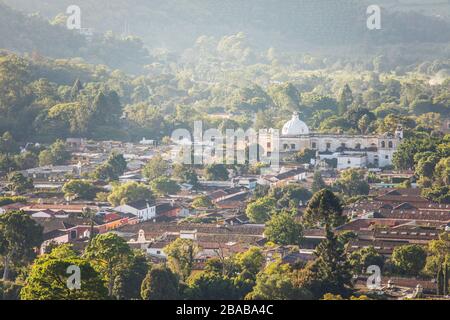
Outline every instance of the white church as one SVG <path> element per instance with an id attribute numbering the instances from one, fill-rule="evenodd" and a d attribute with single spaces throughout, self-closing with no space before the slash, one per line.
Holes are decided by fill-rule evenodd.
<path id="1" fill-rule="evenodd" d="M 401 143 L 403 138 L 403 129 L 399 126 L 394 134 L 390 133 L 386 133 L 382 135 L 360 135 L 319 133 L 311 132 L 308 127 L 299 117 L 298 113 L 294 113 L 291 119 L 283 126 L 278 146 L 281 157 L 307 149 L 317 150 L 317 154 L 316 163 L 320 163 L 327 159 L 337 159 L 337 169 L 376 167 L 380 168 L 391 166 L 394 154 Z M 268 133 L 264 140 L 267 142 L 266 150 L 268 157 L 273 150 L 275 144 L 271 139 L 272 135 Z M 269 133 L 274 130 L 268 130 Z"/>

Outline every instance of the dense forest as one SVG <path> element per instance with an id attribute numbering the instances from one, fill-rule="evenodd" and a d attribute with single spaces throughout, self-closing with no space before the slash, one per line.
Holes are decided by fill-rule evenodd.
<path id="1" fill-rule="evenodd" d="M 36 14 L 27 16 L 6 6 L 0 0 L 0 48 L 19 53 L 26 53 L 37 57 L 42 56 L 56 58 L 81 58 L 90 63 L 100 65 L 106 65 L 114 69 L 120 69 L 134 73 L 140 73 L 143 65 L 147 64 L 151 61 L 147 50 L 140 39 L 133 37 L 121 38 L 111 33 L 101 34 L 96 34 L 89 40 L 80 34 L 66 29 L 64 20 L 62 25 L 55 22 L 51 22 Z"/>
<path id="2" fill-rule="evenodd" d="M 147 46 L 154 48 L 165 48 L 178 51 L 189 47 L 200 36 L 204 35 L 217 37 L 242 32 L 247 33 L 256 47 L 266 49 L 273 46 L 283 50 L 296 50 L 319 46 L 362 44 L 366 46 L 418 42 L 447 42 L 450 37 L 448 21 L 438 17 L 425 14 L 430 13 L 419 6 L 416 10 L 401 10 L 405 5 L 398 1 L 384 1 L 386 9 L 382 15 L 383 27 L 382 32 L 374 33 L 366 28 L 366 9 L 372 2 L 365 0 L 343 0 L 339 1 L 325 0 L 285 0 L 281 2 L 276 0 L 229 0 L 225 2 L 218 0 L 134 0 L 124 2 L 119 0 L 103 0 L 97 1 L 79 0 L 76 4 L 82 9 L 82 27 L 93 28 L 100 34 L 111 30 L 116 34 L 132 34 L 141 37 Z M 68 6 L 74 4 L 69 0 L 3 0 L 8 4 L 27 13 L 38 13 L 53 21 L 57 17 L 65 13 Z M 440 6 L 445 7 L 441 0 Z"/>
<path id="3" fill-rule="evenodd" d="M 386 28 L 397 23 L 397 34 L 404 42 L 369 48 L 362 43 L 351 45 L 344 49 L 329 42 L 320 49 L 299 50 L 294 52 L 276 47 L 269 33 L 266 38 L 269 49 L 254 45 L 258 36 L 244 32 L 212 35 L 204 29 L 199 29 L 200 35 L 180 51 L 158 50 L 136 38 L 97 33 L 93 41 L 60 26 L 64 18 L 49 20 L 39 15 L 28 16 L 0 4 L 4 36 L 0 37 L 0 47 L 4 48 L 0 56 L 0 134 L 4 135 L 2 153 L 14 153 L 10 145 L 24 145 L 28 142 L 50 143 L 69 137 L 83 137 L 94 139 L 138 140 L 146 137 L 161 141 L 177 128 L 191 128 L 195 120 L 202 120 L 205 128 L 279 128 L 296 110 L 312 130 L 320 132 L 377 133 L 393 132 L 399 123 L 403 126 L 406 138 L 417 141 L 425 137 L 439 139 L 441 120 L 450 117 L 450 48 L 444 40 L 450 33 L 441 31 L 448 27 L 446 20 L 410 12 L 394 12 L 409 19 L 416 18 L 415 24 L 402 23 L 401 19 L 386 20 Z M 331 7 L 323 11 L 326 1 L 318 1 L 312 8 L 319 13 L 331 12 Z M 384 30 L 374 35 L 385 42 L 396 33 Z M 420 37 L 426 37 L 426 32 L 434 32 L 433 43 L 417 43 Z M 212 10 L 214 1 L 209 1 L 192 7 L 197 9 Z M 42 9 L 47 13 L 60 7 L 49 1 Z M 405 150 L 406 166 L 415 167 L 414 159 Z M 287 1 L 279 10 L 287 10 L 295 3 Z M 353 10 L 360 7 L 342 5 L 341 10 Z M 126 5 L 123 9 L 135 12 L 136 7 Z M 303 33 L 298 33 L 290 39 L 300 40 Z M 136 0 L 142 10 L 150 7 Z M 161 12 L 161 8 L 155 5 L 151 12 Z M 265 19 L 268 29 L 273 20 Z M 261 14 L 271 14 L 271 10 L 262 10 Z M 188 10 L 185 3 L 176 7 Z M 408 28 L 418 27 L 423 34 Z M 94 7 L 98 2 L 85 2 Z M 238 12 L 229 16 L 238 19 Z M 110 10 L 114 1 L 104 8 Z M 304 34 L 318 35 L 310 30 Z M 256 21 L 252 17 L 246 24 Z M 333 17 L 339 17 L 339 10 Z"/>

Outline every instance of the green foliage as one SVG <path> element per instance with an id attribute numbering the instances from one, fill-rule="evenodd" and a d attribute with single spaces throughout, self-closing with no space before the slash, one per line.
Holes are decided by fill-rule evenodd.
<path id="1" fill-rule="evenodd" d="M 352 279 L 351 266 L 347 258 L 344 245 L 330 230 L 326 230 L 326 239 L 321 242 L 317 247 L 315 251 L 317 258 L 315 262 L 314 261 L 318 279 L 322 282 L 322 286 L 329 292 L 335 294 L 346 294 L 352 285 L 351 280 Z"/>
<path id="2" fill-rule="evenodd" d="M 164 266 L 153 266 L 146 276 L 142 283 L 141 296 L 143 300 L 178 300 L 180 297 L 180 291 L 179 282 L 177 276 L 168 268 Z"/>
<path id="3" fill-rule="evenodd" d="M 416 245 L 403 245 L 395 248 L 392 255 L 391 260 L 394 266 L 401 272 L 408 275 L 417 276 L 423 269 L 425 265 L 427 256 L 426 250 L 422 246 Z"/>
<path id="4" fill-rule="evenodd" d="M 307 290 L 303 288 L 298 288 L 294 286 L 292 279 L 292 271 L 288 264 L 282 264 L 281 261 L 275 261 L 270 264 L 262 271 L 258 274 L 255 287 L 254 286 L 253 291 L 248 294 L 245 299 L 248 300 L 306 300 L 311 298 L 311 293 Z"/>
<path id="5" fill-rule="evenodd" d="M 118 180 L 120 176 L 124 173 L 127 167 L 127 163 L 125 159 L 122 154 L 112 153 L 109 157 L 107 161 L 97 167 L 93 174 L 93 178 L 100 180 L 109 181 L 114 180 Z"/>
<path id="6" fill-rule="evenodd" d="M 320 171 L 315 171 L 314 173 L 313 180 L 311 188 L 312 192 L 315 193 L 321 190 L 326 188 L 327 186 L 324 180 Z"/>
<path id="7" fill-rule="evenodd" d="M 300 245 L 302 238 L 303 229 L 301 224 L 295 220 L 295 216 L 293 213 L 286 211 L 282 211 L 282 212 L 272 215 L 271 219 L 267 222 L 264 234 L 267 238 L 270 241 L 280 245 Z"/>
<path id="8" fill-rule="evenodd" d="M 208 165 L 205 169 L 205 176 L 207 180 L 216 181 L 227 181 L 229 177 L 229 174 L 227 169 L 225 165 L 221 164 L 211 164 L 213 165 Z"/>
<path id="9" fill-rule="evenodd" d="M 154 200 L 154 197 L 150 187 L 146 186 L 146 185 L 135 182 L 128 182 L 123 184 L 114 185 L 111 193 L 108 197 L 108 200 L 112 205 L 117 206 L 119 205 L 142 200 L 145 200 L 150 202 Z"/>
<path id="10" fill-rule="evenodd" d="M 349 257 L 349 262 L 353 269 L 356 274 L 360 273 L 365 274 L 368 267 L 372 265 L 376 265 L 382 269 L 384 265 L 384 257 L 377 252 L 373 246 L 368 247 L 360 249 L 351 253 Z"/>
<path id="11" fill-rule="evenodd" d="M 4 282 L 5 281 L 0 280 L 0 300 L 19 300 L 20 298 L 20 292 L 22 288 L 22 285 L 20 284 L 8 281 Z"/>
<path id="12" fill-rule="evenodd" d="M 213 204 L 211 200 L 208 196 L 203 196 L 205 195 L 195 198 L 192 204 L 192 207 L 197 209 L 200 208 L 210 208 L 214 205 Z"/>
<path id="13" fill-rule="evenodd" d="M 70 180 L 64 184 L 62 190 L 66 197 L 73 197 L 85 200 L 93 200 L 96 196 L 97 191 L 98 193 L 98 188 L 90 182 L 85 180 Z"/>
<path id="14" fill-rule="evenodd" d="M 415 155 L 424 152 L 436 152 L 436 146 L 438 141 L 435 139 L 427 137 L 423 138 L 413 137 L 404 140 L 394 155 L 393 159 L 393 163 L 397 170 L 406 170 L 411 169 L 415 167 L 415 163 L 414 159 Z"/>
<path id="15" fill-rule="evenodd" d="M 0 215 L 0 254 L 3 258 L 3 281 L 9 280 L 9 273 L 11 265 L 22 265 L 34 258 L 35 254 L 34 249 L 43 243 L 43 228 L 37 224 L 29 215 L 22 211 L 13 211 Z"/>
<path id="16" fill-rule="evenodd" d="M 168 162 L 163 159 L 161 155 L 157 155 L 152 158 L 149 161 L 145 166 L 142 171 L 144 177 L 151 181 L 155 179 L 163 176 L 167 176 L 167 172 L 169 168 L 169 166 Z"/>
<path id="17" fill-rule="evenodd" d="M 168 245 L 164 248 L 164 253 L 166 254 L 169 268 L 176 274 L 180 276 L 181 280 L 186 281 L 189 277 L 193 269 L 194 263 L 194 259 L 197 254 L 199 250 L 198 246 L 191 240 L 178 238 L 173 242 Z"/>
<path id="18" fill-rule="evenodd" d="M 141 286 L 143 282 L 149 271 L 149 264 L 146 257 L 144 253 L 140 251 L 134 251 L 131 259 L 121 266 L 117 276 L 114 281 L 113 292 L 114 297 L 119 300 L 139 300 L 141 297 Z"/>
<path id="19" fill-rule="evenodd" d="M 288 83 L 280 85 L 274 85 L 268 88 L 268 92 L 277 107 L 284 110 L 291 111 L 298 111 L 300 108 L 300 95 L 296 87 L 291 83 Z"/>
<path id="20" fill-rule="evenodd" d="M 12 153 L 16 153 L 19 149 L 17 143 L 10 132 L 4 132 L 0 139 L 0 152 L 8 154 Z"/>
<path id="21" fill-rule="evenodd" d="M 364 171 L 356 169 L 349 169 L 342 172 L 341 173 L 339 178 L 333 187 L 339 192 L 349 197 L 363 195 L 368 195 L 370 188 L 365 175 Z"/>
<path id="22" fill-rule="evenodd" d="M 107 290 L 103 281 L 99 275 L 87 260 L 78 257 L 75 252 L 66 246 L 53 249 L 51 253 L 45 254 L 36 259 L 21 291 L 20 296 L 22 300 L 102 300 L 107 298 Z M 80 289 L 70 290 L 67 285 L 70 274 L 66 273 L 70 266 L 76 266 L 80 268 L 82 280 L 82 284 Z"/>
<path id="23" fill-rule="evenodd" d="M 315 225 L 319 224 L 324 225 L 328 229 L 334 227 L 340 226 L 344 223 L 346 219 L 343 215 L 343 211 L 342 204 L 339 198 L 336 197 L 333 192 L 327 189 L 323 189 L 313 195 L 312 199 L 308 203 L 308 205 L 303 217 L 305 222 L 310 225 Z"/>
<path id="24" fill-rule="evenodd" d="M 4 196 L 5 197 L 0 197 L 0 206 L 9 205 L 9 204 L 18 203 L 26 203 L 27 201 L 27 197 L 17 196 L 10 197 Z"/>
<path id="25" fill-rule="evenodd" d="M 58 140 L 52 144 L 48 149 L 42 151 L 39 155 L 39 166 L 56 165 L 62 165 L 66 163 L 66 161 L 70 159 L 70 153 L 66 149 L 65 143 L 61 140 Z"/>
<path id="26" fill-rule="evenodd" d="M 264 197 L 254 201 L 247 205 L 246 212 L 247 217 L 254 223 L 263 223 L 269 220 L 271 212 L 275 209 L 275 200 L 271 197 Z"/>
<path id="27" fill-rule="evenodd" d="M 195 189 L 198 185 L 198 177 L 196 173 L 192 167 L 188 165 L 178 164 L 174 166 L 173 173 L 173 177 L 183 183 L 187 183 L 192 185 Z"/>
<path id="28" fill-rule="evenodd" d="M 180 187 L 175 181 L 168 178 L 169 177 L 161 176 L 151 181 L 150 185 L 153 192 L 158 195 L 162 196 L 167 195 L 171 195 L 175 194 L 179 192 L 181 188 Z"/>
<path id="29" fill-rule="evenodd" d="M 353 94 L 348 84 L 346 84 L 342 90 L 339 98 L 338 107 L 338 111 L 339 115 L 343 115 L 347 110 L 349 106 L 353 103 Z"/>
<path id="30" fill-rule="evenodd" d="M 15 194 L 21 194 L 25 192 L 34 188 L 33 181 L 29 178 L 26 177 L 22 174 L 18 172 L 12 172 L 14 173 L 10 173 L 7 177 L 8 182 L 7 187 L 7 189 Z"/>
<path id="31" fill-rule="evenodd" d="M 113 295 L 114 284 L 119 276 L 123 266 L 129 264 L 133 256 L 132 251 L 124 239 L 112 233 L 107 233 L 105 234 L 97 235 L 89 244 L 84 253 L 84 257 L 89 260 L 97 271 L 101 274 L 102 278 L 107 282 L 108 296 L 112 297 Z"/>
<path id="32" fill-rule="evenodd" d="M 204 271 L 199 273 L 198 273 L 189 278 L 188 283 L 188 288 L 186 291 L 186 297 L 190 300 L 237 300 L 236 289 L 233 280 L 226 276 L 213 272 L 208 272 Z"/>
<path id="33" fill-rule="evenodd" d="M 288 207 L 296 209 L 300 206 L 300 204 L 304 205 L 311 199 L 312 195 L 310 191 L 299 185 L 291 184 L 286 186 L 274 188 L 269 192 L 269 196 L 277 200 L 277 207 L 280 208 L 288 208 Z"/>
<path id="34" fill-rule="evenodd" d="M 434 276 L 437 280 L 437 295 L 444 295 L 449 294 L 449 280 L 450 258 L 450 241 L 448 233 L 442 233 L 437 240 L 433 240 L 428 243 L 428 256 L 426 262 L 425 270 L 429 275 Z"/>

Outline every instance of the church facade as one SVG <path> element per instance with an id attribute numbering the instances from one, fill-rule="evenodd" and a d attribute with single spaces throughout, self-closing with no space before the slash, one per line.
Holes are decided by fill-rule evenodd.
<path id="1" fill-rule="evenodd" d="M 291 119 L 283 126 L 282 131 L 279 137 L 279 143 L 275 144 L 270 130 L 264 140 L 267 141 L 266 150 L 268 155 L 275 151 L 274 145 L 277 145 L 281 158 L 306 149 L 317 150 L 316 164 L 325 159 L 337 159 L 337 169 L 373 167 L 382 168 L 392 165 L 393 156 L 403 139 L 403 130 L 399 126 L 394 134 L 388 133 L 381 135 L 361 135 L 339 134 L 315 133 L 310 131 L 308 127 L 299 117 L 298 113 L 294 113 Z"/>

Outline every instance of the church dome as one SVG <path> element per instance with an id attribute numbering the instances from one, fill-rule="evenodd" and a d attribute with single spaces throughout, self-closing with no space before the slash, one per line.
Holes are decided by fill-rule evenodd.
<path id="1" fill-rule="evenodd" d="M 292 119 L 287 122 L 283 127 L 282 131 L 282 135 L 304 135 L 309 134 L 309 129 L 307 125 L 302 121 L 299 118 L 298 112 L 294 112 Z"/>

